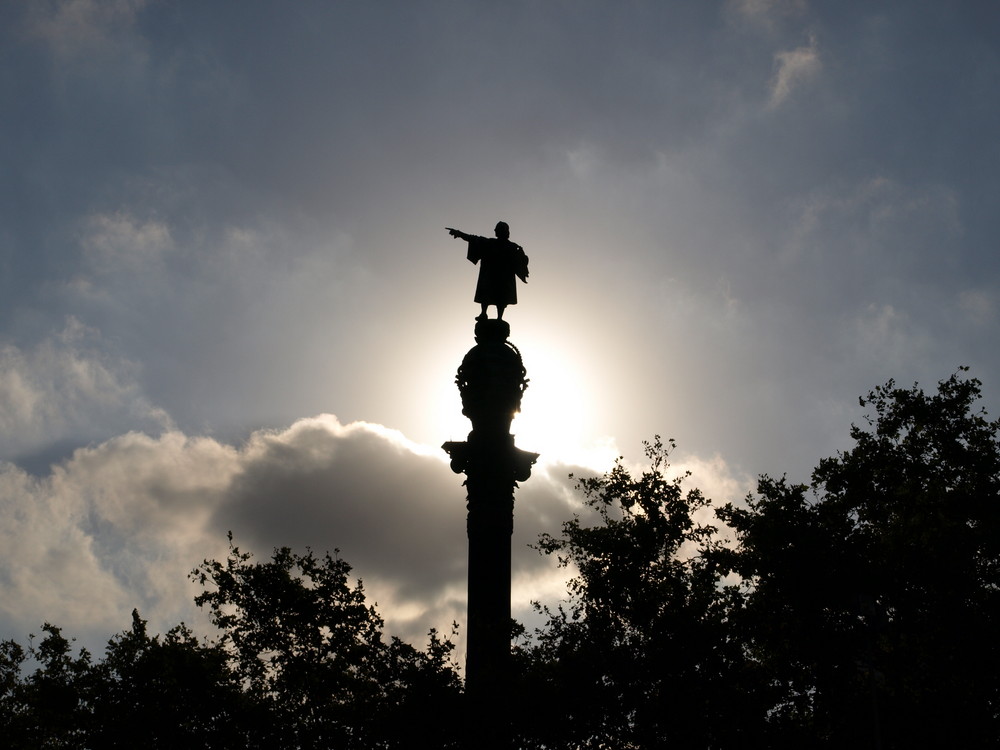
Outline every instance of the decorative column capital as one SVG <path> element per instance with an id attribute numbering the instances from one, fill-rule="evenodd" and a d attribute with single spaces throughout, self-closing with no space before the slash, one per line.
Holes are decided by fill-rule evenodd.
<path id="1" fill-rule="evenodd" d="M 465 355 L 456 375 L 456 382 L 462 399 L 463 413 L 472 421 L 473 431 L 481 439 L 497 439 L 509 435 L 510 425 L 516 413 L 520 411 L 521 396 L 529 384 L 519 350 L 508 339 L 510 326 L 502 320 L 482 320 L 477 322 L 475 331 L 476 345 Z"/>
<path id="2" fill-rule="evenodd" d="M 443 444 L 442 448 L 451 458 L 450 466 L 455 473 L 478 477 L 484 474 L 493 475 L 503 479 L 508 479 L 512 483 L 525 481 L 531 476 L 531 469 L 540 454 L 521 450 L 515 446 L 513 436 L 508 434 L 505 440 L 499 442 L 479 439 L 475 432 L 469 434 L 469 441 L 450 441 Z"/>

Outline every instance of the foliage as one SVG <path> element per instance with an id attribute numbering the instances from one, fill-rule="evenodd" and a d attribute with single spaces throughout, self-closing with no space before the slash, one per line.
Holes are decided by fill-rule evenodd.
<path id="1" fill-rule="evenodd" d="M 0 697 L 0 729 L 8 747 L 22 749 L 46 747 L 57 748 L 78 748 L 91 723 L 92 703 L 95 692 L 92 678 L 93 666 L 89 653 L 85 650 L 73 657 L 71 642 L 63 636 L 59 628 L 45 622 L 42 629 L 45 635 L 36 646 L 32 640 L 27 650 L 9 639 L 0 644 L 0 676 L 3 693 Z M 39 665 L 27 678 L 21 679 L 21 669 L 30 658 Z"/>
<path id="2" fill-rule="evenodd" d="M 851 431 L 854 448 L 820 462 L 808 486 L 764 476 L 744 503 L 724 505 L 714 513 L 736 539 L 727 544 L 710 524 L 711 504 L 696 490 L 682 491 L 683 477 L 668 479 L 665 473 L 673 443 L 646 445 L 650 468 L 635 478 L 620 462 L 606 476 L 579 482 L 596 521 L 571 520 L 557 537 L 541 537 L 539 549 L 578 571 L 570 585 L 570 597 L 527 642 L 514 648 L 524 692 L 531 697 L 519 729 L 524 747 L 829 747 L 996 746 L 1000 737 L 1000 662 L 996 640 L 1000 617 L 1000 444 L 997 424 L 976 408 L 981 384 L 959 373 L 940 383 L 936 393 L 897 388 L 891 380 L 860 401 L 874 412 Z"/>
<path id="3" fill-rule="evenodd" d="M 761 700 L 758 693 L 750 690 L 740 645 L 729 633 L 728 617 L 736 590 L 725 585 L 711 553 L 716 530 L 710 523 L 709 502 L 698 489 L 683 491 L 684 476 L 668 479 L 665 474 L 673 442 L 664 445 L 658 436 L 644 447 L 651 467 L 635 479 L 620 461 L 605 477 L 582 479 L 578 485 L 596 516 L 596 523 L 585 523 L 579 516 L 564 524 L 560 537 L 542 536 L 538 548 L 579 572 L 570 582 L 571 600 L 555 611 L 545 610 L 549 622 L 535 634 L 535 641 L 516 650 L 526 690 L 538 696 L 527 703 L 540 709 L 524 717 L 521 745 L 544 747 L 708 747 L 754 735 L 754 707 Z"/>
<path id="4" fill-rule="evenodd" d="M 453 747 L 460 685 L 452 660 L 453 643 L 432 630 L 427 651 L 420 651 L 396 638 L 382 640 L 382 619 L 366 604 L 361 584 L 349 585 L 350 566 L 338 558 L 278 549 L 267 563 L 254 563 L 230 541 L 230 553 L 226 562 L 206 561 L 191 575 L 207 588 L 195 601 L 208 608 L 222 635 L 217 643 L 201 641 L 182 623 L 162 637 L 148 635 L 145 623 L 134 610 L 132 628 L 110 639 L 103 659 L 95 663 L 85 649 L 74 657 L 72 645 L 55 626 L 45 624 L 42 642 L 25 649 L 13 641 L 0 642 L 0 731 L 5 748 L 354 748 L 409 748 L 418 736 L 422 747 Z M 33 660 L 38 666 L 26 676 L 26 665 Z"/>
<path id="5" fill-rule="evenodd" d="M 998 525 L 1000 509 L 1000 444 L 997 425 L 974 407 L 980 396 L 980 382 L 957 374 L 939 384 L 937 393 L 929 396 L 917 387 L 898 389 L 892 381 L 872 391 L 860 404 L 875 409 L 866 426 L 852 428 L 853 448 L 818 464 L 811 489 L 764 477 L 744 508 L 728 505 L 719 514 L 736 531 L 739 546 L 724 556 L 729 566 L 747 582 L 746 605 L 738 618 L 749 651 L 785 695 L 772 711 L 772 723 L 808 734 L 812 745 L 899 747 L 926 746 L 993 747 L 1000 738 L 999 661 L 995 635 L 1000 625 Z"/>
<path id="6" fill-rule="evenodd" d="M 74 657 L 71 643 L 56 626 L 45 624 L 43 640 L 25 650 L 11 640 L 0 645 L 0 671 L 3 692 L 0 698 L 0 720 L 6 748 L 112 748 L 235 747 L 245 743 L 235 733 L 242 707 L 237 683 L 225 663 L 225 656 L 216 648 L 200 644 L 183 625 L 171 630 L 163 639 L 148 637 L 144 623 L 134 611 L 132 629 L 111 639 L 102 662 L 95 663 L 85 649 Z M 26 678 L 20 676 L 29 659 L 38 665 Z"/>
<path id="7" fill-rule="evenodd" d="M 427 747 L 442 747 L 450 743 L 453 726 L 442 713 L 456 710 L 460 683 L 450 660 L 453 644 L 431 631 L 428 649 L 424 653 L 394 637 L 385 643 L 382 636 L 383 621 L 366 602 L 361 582 L 350 585 L 350 565 L 335 555 L 318 558 L 309 550 L 301 556 L 286 548 L 276 549 L 270 562 L 252 563 L 251 556 L 232 545 L 232 538 L 227 562 L 206 561 L 192 574 L 198 582 L 210 587 L 196 598 L 197 605 L 209 607 L 214 624 L 223 632 L 222 645 L 230 651 L 235 668 L 259 712 L 253 733 L 260 747 L 341 748 L 407 747 L 415 736 L 423 737 Z"/>
<path id="8" fill-rule="evenodd" d="M 107 646 L 104 658 L 95 671 L 94 682 L 99 689 L 94 698 L 94 721 L 88 746 L 103 748 L 153 747 L 158 748 L 185 747 L 221 748 L 253 745 L 247 730 L 248 719 L 254 715 L 253 707 L 240 690 L 240 674 L 229 667 L 227 654 L 219 645 L 202 642 L 183 624 L 174 627 L 162 638 L 148 635 L 145 622 L 134 609 L 131 629 L 114 637 Z"/>

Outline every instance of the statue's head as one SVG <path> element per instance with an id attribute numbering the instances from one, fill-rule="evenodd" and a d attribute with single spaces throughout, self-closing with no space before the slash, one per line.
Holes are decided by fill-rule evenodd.
<path id="1" fill-rule="evenodd" d="M 510 233 L 509 225 L 505 222 L 501 221 L 496 224 L 495 230 L 495 234 L 497 238 L 504 239 L 509 239 Z"/>

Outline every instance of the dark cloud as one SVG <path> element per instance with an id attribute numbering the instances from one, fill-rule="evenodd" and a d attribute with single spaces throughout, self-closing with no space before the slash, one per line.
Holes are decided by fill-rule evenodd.
<path id="1" fill-rule="evenodd" d="M 442 460 L 414 453 L 380 434 L 359 428 L 337 433 L 322 422 L 297 424 L 291 435 L 258 435 L 246 449 L 255 459 L 236 477 L 227 503 L 216 510 L 217 525 L 232 525 L 237 536 L 252 539 L 256 546 L 338 547 L 363 575 L 391 580 L 406 577 L 399 594 L 405 600 L 435 598 L 442 587 L 461 579 L 465 563 L 463 546 L 464 520 L 462 491 Z"/>

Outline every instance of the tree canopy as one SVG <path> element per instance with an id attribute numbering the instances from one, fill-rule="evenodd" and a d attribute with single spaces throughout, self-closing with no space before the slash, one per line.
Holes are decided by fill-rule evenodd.
<path id="1" fill-rule="evenodd" d="M 657 439 L 646 446 L 650 468 L 634 477 L 620 461 L 607 475 L 578 483 L 598 521 L 569 520 L 558 537 L 542 537 L 538 548 L 576 570 L 567 604 L 546 612 L 548 622 L 516 650 L 524 690 L 535 696 L 520 725 L 522 747 L 639 747 L 643 748 L 802 747 L 902 748 L 920 746 L 993 747 L 1000 741 L 1000 662 L 995 635 L 1000 627 L 1000 426 L 977 407 L 982 385 L 962 371 L 939 383 L 935 394 L 887 383 L 860 400 L 869 411 L 864 425 L 851 428 L 853 447 L 819 463 L 808 485 L 762 475 L 753 494 L 715 509 L 697 489 L 683 491 L 684 476 L 670 479 L 665 472 L 672 444 Z"/>
<path id="2" fill-rule="evenodd" d="M 930 745 L 971 747 L 992 746 L 1000 739 L 1000 665 L 995 634 L 1000 626 L 1000 524 L 1000 443 L 997 423 L 976 407 L 982 384 L 959 373 L 940 383 L 936 393 L 929 395 L 916 386 L 900 389 L 892 381 L 872 391 L 860 404 L 873 410 L 862 427 L 852 427 L 853 448 L 820 462 L 808 487 L 764 477 L 744 508 L 727 504 L 718 515 L 735 530 L 738 546 L 719 554 L 745 584 L 744 606 L 737 612 L 746 645 L 772 679 L 783 684 L 785 696 L 771 716 L 773 725 L 800 727 L 816 739 L 835 746 L 909 747 Z"/>
<path id="3" fill-rule="evenodd" d="M 110 639 L 103 659 L 95 663 L 86 650 L 73 657 L 71 645 L 58 628 L 45 624 L 45 638 L 25 649 L 11 639 L 0 644 L 0 726 L 7 748 L 117 748 L 412 748 L 415 736 L 428 747 L 454 747 L 455 723 L 446 719 L 457 712 L 461 685 L 452 659 L 453 643 L 431 630 L 426 650 L 383 635 L 383 620 L 366 602 L 362 585 L 350 579 L 350 565 L 335 555 L 298 554 L 287 548 L 276 549 L 268 562 L 255 562 L 231 542 L 229 554 L 225 561 L 205 560 L 191 575 L 204 589 L 195 602 L 207 608 L 221 635 L 214 641 L 199 640 L 182 624 L 161 637 L 148 635 L 145 623 L 135 611 L 131 629 Z M 26 675 L 23 668 L 30 657 L 38 666 Z"/>
<path id="4" fill-rule="evenodd" d="M 578 480 L 589 513 L 566 521 L 559 534 L 541 536 L 536 547 L 572 571 L 565 602 L 539 608 L 545 623 L 512 645 L 517 700 L 510 703 L 518 748 L 906 748 L 918 746 L 993 747 L 1000 742 L 1000 660 L 995 637 L 1000 623 L 1000 427 L 978 406 L 982 384 L 960 371 L 929 392 L 888 382 L 861 399 L 866 421 L 851 429 L 852 447 L 818 463 L 808 484 L 763 475 L 749 496 L 717 506 L 668 469 L 673 443 L 656 438 L 645 446 L 649 468 L 635 474 L 621 460 L 604 476 Z M 8 748 L 229 747 L 362 748 L 457 747 L 462 688 L 449 640 L 432 631 L 423 650 L 385 635 L 381 618 L 340 556 L 276 549 L 269 561 L 256 562 L 231 542 L 226 561 L 205 560 L 191 575 L 204 589 L 197 599 L 220 632 L 215 640 L 200 639 L 183 625 L 153 637 L 136 611 L 130 629 L 110 639 L 102 659 L 74 649 L 58 627 L 45 623 L 38 643 L 0 642 L 0 731 Z"/>

